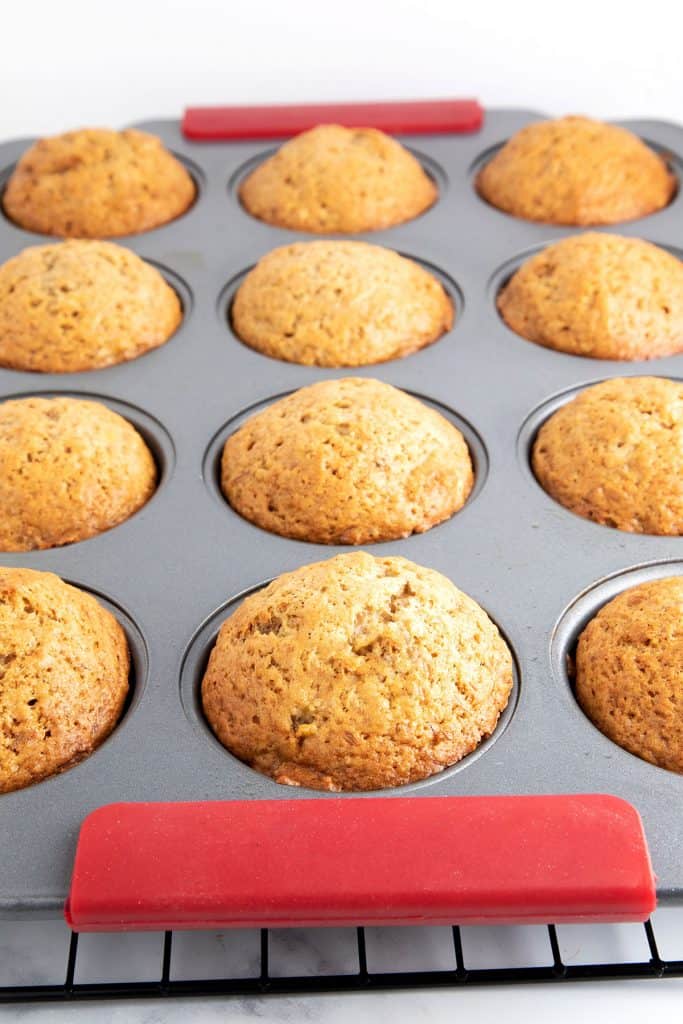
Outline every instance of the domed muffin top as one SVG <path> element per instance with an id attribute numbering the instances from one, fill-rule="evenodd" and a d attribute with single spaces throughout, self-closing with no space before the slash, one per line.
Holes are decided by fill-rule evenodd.
<path id="1" fill-rule="evenodd" d="M 293 393 L 256 414 L 227 439 L 222 456 L 221 481 L 225 496 L 238 513 L 265 529 L 289 537 L 321 543 L 358 544 L 398 538 L 426 530 L 449 517 L 465 503 L 474 482 L 469 450 L 460 431 L 440 413 L 400 390 L 376 380 L 349 378 L 316 383 Z"/>
<path id="2" fill-rule="evenodd" d="M 38 140 L 21 157 L 7 184 L 3 200 L 4 208 L 9 218 L 25 229 L 43 234 L 79 238 L 105 238 L 139 233 L 162 225 L 178 217 L 188 209 L 195 197 L 195 185 L 188 171 L 164 146 L 157 136 L 133 129 L 118 131 L 96 128 L 85 128 Z"/>
<path id="3" fill-rule="evenodd" d="M 425 778 L 460 760 L 493 731 L 513 685 L 512 657 L 498 630 L 478 604 L 440 574 L 398 557 L 375 558 L 362 551 L 343 555 L 287 573 L 245 600 L 222 626 L 202 683 L 202 702 L 207 719 L 220 741 L 237 757 L 281 783 L 331 790 L 369 790 L 399 785 Z"/>
<path id="4" fill-rule="evenodd" d="M 656 212 L 668 204 L 676 190 L 676 181 L 663 159 L 631 132 L 623 128 L 580 116 L 569 117 L 532 123 L 515 134 L 482 169 L 477 178 L 477 189 L 484 199 L 501 210 L 524 219 L 562 225 L 600 225 L 632 220 Z"/>
<path id="5" fill-rule="evenodd" d="M 299 364 L 338 367 L 367 365 L 405 356 L 435 341 L 453 326 L 453 304 L 440 281 L 421 266 L 391 250 L 358 241 L 325 241 L 295 243 L 271 251 L 250 271 L 236 293 L 231 312 L 233 328 L 242 341 L 266 355 Z"/>
<path id="6" fill-rule="evenodd" d="M 251 215 L 276 226 L 315 233 L 352 233 L 385 229 L 415 218 L 434 204 L 438 194 L 436 186 L 415 157 L 399 143 L 379 130 L 368 128 L 348 128 L 336 125 L 321 125 L 293 137 L 250 173 L 240 186 L 239 195 L 244 206 Z"/>
<path id="7" fill-rule="evenodd" d="M 142 260 L 133 252 L 113 243 L 87 240 L 71 240 L 26 249 L 0 266 L 0 365 L 20 370 L 54 373 L 77 372 L 100 368 L 132 359 L 166 342 L 180 323 L 182 311 L 178 297 L 156 268 Z"/>

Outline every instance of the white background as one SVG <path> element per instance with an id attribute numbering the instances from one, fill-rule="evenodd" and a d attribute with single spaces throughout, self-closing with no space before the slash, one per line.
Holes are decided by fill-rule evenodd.
<path id="1" fill-rule="evenodd" d="M 185 105 L 206 103 L 295 102 L 352 99 L 476 96 L 487 106 L 523 106 L 556 115 L 574 112 L 606 117 L 649 116 L 683 120 L 682 5 L 662 0 L 618 3 L 582 0 L 536 3 L 520 0 L 459 3 L 455 0 L 380 0 L 229 2 L 161 0 L 60 0 L 7 0 L 3 5 L 3 41 L 0 68 L 0 137 L 49 133 L 83 125 L 118 125 L 158 116 L 178 116 Z M 468 1020 L 526 1022 L 539 1013 L 548 1021 L 598 1020 L 627 1022 L 661 1018 L 680 1019 L 683 993 L 679 982 L 484 990 L 236 1003 L 222 1002 L 16 1009 L 5 1016 L 33 1020 L 208 1021 L 248 1019 L 341 1022 L 355 1017 L 359 1023 L 390 1016 L 397 1022 Z"/>
<path id="2" fill-rule="evenodd" d="M 540 3 L 527 0 L 274 0 L 107 0 L 4 0 L 2 30 L 0 130 L 4 136 L 58 131 L 84 124 L 118 126 L 128 121 L 155 116 L 176 116 L 188 104 L 475 95 L 488 106 L 523 106 L 555 113 L 590 113 L 600 116 L 657 115 L 676 119 L 683 116 L 681 3 L 674 0 L 560 0 Z"/>

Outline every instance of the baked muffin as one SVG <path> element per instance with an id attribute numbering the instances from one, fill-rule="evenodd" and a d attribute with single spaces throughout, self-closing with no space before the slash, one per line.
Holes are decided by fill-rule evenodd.
<path id="1" fill-rule="evenodd" d="M 84 540 L 118 525 L 143 506 L 155 491 L 157 472 L 153 457 L 144 441 L 131 424 L 99 402 L 60 397 L 51 399 L 29 397 L 0 403 L 0 551 L 23 551 L 48 548 Z"/>
<path id="2" fill-rule="evenodd" d="M 6 215 L 22 228 L 43 234 L 80 238 L 114 237 L 142 232 L 172 221 L 187 210 L 195 199 L 194 182 L 184 166 L 167 150 L 156 136 L 130 129 L 119 131 L 92 128 L 72 131 L 37 141 L 21 157 L 7 184 L 3 201 Z"/>
<path id="3" fill-rule="evenodd" d="M 338 232 L 347 233 L 381 230 L 414 219 L 434 204 L 438 194 L 436 186 L 415 157 L 399 143 L 382 132 L 371 128 L 348 128 L 336 125 L 321 125 L 294 137 L 258 166 L 240 185 L 239 195 L 242 204 L 252 216 L 279 227 L 318 233 Z"/>
<path id="4" fill-rule="evenodd" d="M 668 356 L 683 351 L 683 263 L 668 252 L 642 240 L 599 233 L 589 233 L 567 238 L 546 248 L 526 261 L 499 293 L 497 304 L 501 315 L 511 329 L 528 340 L 555 350 L 592 358 L 622 360 L 643 360 Z"/>
<path id="5" fill-rule="evenodd" d="M 360 544 L 396 539 L 427 530 L 462 508 L 473 486 L 473 471 L 468 448 L 460 431 L 440 414 L 408 394 L 380 381 L 349 378 L 312 384 L 272 404 L 246 422 L 225 443 L 221 466 L 221 487 L 226 498 L 239 514 L 268 531 L 292 538 L 328 544 Z"/>
<path id="6" fill-rule="evenodd" d="M 0 365 L 21 370 L 53 373 L 76 372 L 100 368 L 132 359 L 166 342 L 182 320 L 182 308 L 177 295 L 156 269 L 129 250 L 109 242 L 73 240 L 28 248 L 0 266 Z"/>
<path id="7" fill-rule="evenodd" d="M 391 250 L 357 241 L 314 241 L 281 247 L 270 252 L 249 272 L 236 294 L 232 308 L 232 325 L 241 340 L 264 355 L 299 364 L 335 367 L 362 366 L 408 355 L 436 340 L 453 326 L 454 307 L 442 284 L 421 266 Z"/>
<path id="8" fill-rule="evenodd" d="M 477 177 L 476 186 L 480 195 L 492 205 L 512 215 L 528 220 L 563 225 L 601 225 L 633 220 L 660 210 L 670 202 L 676 190 L 676 180 L 663 159 L 628 130 L 584 117 L 570 116 L 559 119 L 533 123 L 516 133 L 483 168 Z"/>
<path id="9" fill-rule="evenodd" d="M 668 535 L 683 535 L 683 384 L 666 379 L 644 377 L 610 380 L 587 388 L 551 416 L 542 426 L 533 445 L 532 461 L 534 471 L 543 488 L 557 501 L 573 512 L 601 524 L 636 533 Z"/>
<path id="10" fill-rule="evenodd" d="M 129 689 L 129 652 L 125 635 L 118 621 L 91 595 L 69 585 L 51 573 L 19 568 L 0 567 L 0 633 L 3 642 L 0 657 L 0 794 L 19 789 L 61 772 L 87 757 L 108 736 L 120 718 Z"/>
<path id="11" fill-rule="evenodd" d="M 620 594 L 601 609 L 584 630 L 579 639 L 576 656 L 576 695 L 584 712 L 600 730 L 615 743 L 646 761 L 675 772 L 683 773 L 683 583 L 682 576 L 640 584 Z"/>
<path id="12" fill-rule="evenodd" d="M 278 782 L 326 790 L 371 790 L 413 782 L 434 775 L 472 751 L 492 732 L 509 698 L 513 682 L 512 657 L 498 630 L 478 604 L 439 573 L 398 557 L 375 558 L 364 552 L 355 552 L 303 567 L 282 576 L 247 599 L 222 625 L 200 689 L 204 712 L 216 736 L 236 757 Z"/>

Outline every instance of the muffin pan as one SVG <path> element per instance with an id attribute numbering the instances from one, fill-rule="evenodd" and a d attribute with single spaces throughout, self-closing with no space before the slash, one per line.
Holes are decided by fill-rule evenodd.
<path id="1" fill-rule="evenodd" d="M 196 202 L 186 214 L 166 227 L 118 240 L 160 268 L 183 299 L 184 321 L 170 342 L 130 363 L 80 374 L 46 375 L 0 370 L 0 398 L 61 393 L 102 399 L 131 420 L 151 443 L 163 474 L 158 492 L 138 514 L 106 534 L 60 549 L 0 556 L 0 563 L 51 571 L 103 597 L 127 630 L 134 654 L 135 676 L 132 702 L 117 729 L 88 760 L 38 785 L 0 797 L 2 852 L 0 914 L 60 914 L 67 893 L 79 827 L 89 811 L 116 801 L 329 800 L 328 794 L 281 786 L 246 767 L 218 744 L 204 723 L 197 702 L 197 682 L 219 625 L 243 595 L 281 573 L 345 550 L 272 536 L 242 519 L 223 502 L 215 477 L 221 442 L 247 413 L 298 387 L 323 379 L 355 375 L 377 377 L 433 403 L 463 428 L 477 464 L 475 491 L 460 513 L 424 534 L 367 548 L 375 553 L 398 554 L 442 572 L 482 605 L 499 625 L 513 651 L 518 669 L 517 691 L 491 740 L 460 765 L 424 781 L 375 795 L 394 797 L 507 794 L 611 793 L 630 801 L 643 816 L 661 899 L 683 902 L 683 817 L 677 811 L 683 798 L 683 777 L 658 769 L 612 744 L 584 717 L 572 694 L 565 661 L 585 620 L 618 591 L 645 579 L 683 572 L 683 539 L 625 534 L 581 519 L 556 504 L 537 484 L 528 466 L 529 445 L 542 418 L 571 392 L 607 377 L 641 375 L 681 376 L 681 356 L 645 363 L 601 362 L 554 352 L 523 340 L 506 327 L 495 309 L 496 289 L 524 255 L 577 230 L 520 221 L 491 207 L 475 193 L 472 179 L 483 158 L 523 125 L 543 115 L 527 111 L 492 110 L 480 131 L 467 135 L 401 136 L 437 181 L 441 195 L 432 209 L 412 222 L 361 237 L 419 260 L 453 283 L 458 305 L 455 328 L 431 346 L 404 359 L 346 371 L 304 367 L 267 358 L 239 342 L 228 323 L 229 300 L 240 277 L 270 248 L 310 236 L 269 226 L 250 217 L 238 204 L 235 186 L 245 172 L 274 148 L 273 141 L 188 142 L 174 120 L 142 123 L 186 163 L 199 187 Z M 641 220 L 608 228 L 673 248 L 683 236 L 683 199 L 679 192 L 668 208 Z M 625 124 L 667 155 L 679 173 L 683 129 L 661 121 L 633 121 Z M 0 260 L 45 240 L 0 217 Z M 31 140 L 0 145 L 1 181 Z"/>

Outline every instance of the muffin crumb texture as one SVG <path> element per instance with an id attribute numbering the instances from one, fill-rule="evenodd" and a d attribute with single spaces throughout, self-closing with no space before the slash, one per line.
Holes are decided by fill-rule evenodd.
<path id="1" fill-rule="evenodd" d="M 363 791 L 398 786 L 431 776 L 473 751 L 494 729 L 513 685 L 512 657 L 498 630 L 479 605 L 440 574 L 398 557 L 375 558 L 364 552 L 353 552 L 285 574 L 244 601 L 222 626 L 202 683 L 202 703 L 208 721 L 220 741 L 239 759 L 281 783 L 335 791 Z"/>
<path id="2" fill-rule="evenodd" d="M 329 544 L 361 544 L 399 538 L 426 531 L 461 508 L 470 494 L 474 478 L 469 450 L 461 432 L 442 415 L 415 398 L 381 381 L 357 378 L 314 383 L 280 400 L 252 417 L 225 442 L 221 464 L 221 486 L 228 501 L 239 514 L 268 531 L 296 539 Z"/>
<path id="3" fill-rule="evenodd" d="M 683 263 L 671 253 L 642 240 L 601 233 L 589 233 L 571 237 L 549 246 L 526 261 L 501 290 L 497 302 L 502 317 L 511 329 L 528 340 L 555 350 L 590 358 L 621 360 L 644 360 L 669 356 L 683 351 Z"/>
<path id="4" fill-rule="evenodd" d="M 583 631 L 578 642 L 576 660 L 576 691 L 578 700 L 585 713 L 609 739 L 631 753 L 657 766 L 683 774 L 683 577 L 673 577 L 644 583 L 624 591 L 602 608 Z"/>
<path id="5" fill-rule="evenodd" d="M 399 143 L 381 131 L 369 128 L 348 128 L 336 125 L 321 125 L 295 136 L 257 167 L 241 184 L 239 194 L 242 204 L 251 215 L 275 226 L 317 233 L 337 232 L 352 233 L 384 229 L 415 218 L 432 206 L 438 195 L 436 186 L 415 157 Z"/>
<path id="6" fill-rule="evenodd" d="M 408 355 L 434 342 L 453 327 L 454 305 L 439 280 L 415 262 L 383 247 L 352 241 L 314 241 L 281 247 L 264 256 L 247 275 L 235 297 L 231 312 L 233 328 L 243 342 L 266 355 L 297 364 L 336 367 L 369 365 Z"/>
<path id="7" fill-rule="evenodd" d="M 88 756 L 108 736 L 120 718 L 129 689 L 129 652 L 125 635 L 118 621 L 92 596 L 64 582 L 53 574 L 26 569 L 0 567 L 0 632 L 3 638 L 0 666 L 0 794 L 30 785 L 71 767 Z"/>
<path id="8" fill-rule="evenodd" d="M 552 415 L 541 427 L 533 446 L 532 465 L 538 480 L 551 497 L 573 512 L 601 524 L 629 532 L 675 536 L 683 534 L 683 383 L 662 378 L 614 378 L 587 388 Z"/>
<path id="9" fill-rule="evenodd" d="M 118 131 L 95 128 L 85 128 L 38 140 L 22 155 L 8 182 L 3 201 L 5 212 L 19 226 L 38 233 L 73 238 L 107 238 L 139 233 L 161 226 L 185 213 L 195 199 L 195 185 L 188 171 L 164 146 L 156 136 L 133 129 Z"/>
<path id="10" fill-rule="evenodd" d="M 152 454 L 134 427 L 122 417 L 98 402 L 67 398 L 47 399 L 30 397 L 0 403 L 0 551 L 19 551 L 49 548 L 86 539 L 118 525 L 144 505 L 155 491 L 157 472 Z"/>
<path id="11" fill-rule="evenodd" d="M 26 249 L 0 266 L 0 365 L 18 370 L 57 373 L 79 372 L 105 367 L 135 358 L 167 341 L 177 328 L 182 318 L 181 304 L 175 292 L 156 269 L 131 251 L 113 243 L 87 240 L 71 240 Z"/>
<path id="12" fill-rule="evenodd" d="M 475 184 L 481 196 L 500 210 L 524 219 L 561 225 L 606 225 L 635 219 L 655 212 L 668 205 L 676 191 L 676 180 L 663 159 L 631 132 L 623 128 L 580 116 L 569 117 L 532 123 L 516 133 L 480 171 Z"/>

